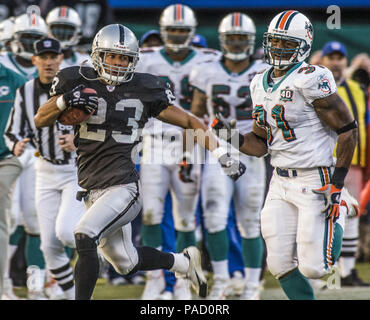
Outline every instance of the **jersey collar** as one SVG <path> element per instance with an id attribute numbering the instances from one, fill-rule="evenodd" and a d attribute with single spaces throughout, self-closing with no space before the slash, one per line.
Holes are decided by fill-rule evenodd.
<path id="1" fill-rule="evenodd" d="M 189 61 L 196 55 L 196 51 L 192 49 L 190 49 L 190 53 L 188 54 L 184 60 L 180 61 L 173 61 L 166 53 L 164 47 L 159 51 L 162 56 L 168 63 L 172 65 L 176 63 L 178 63 L 181 65 L 183 65 Z"/>
<path id="2" fill-rule="evenodd" d="M 225 72 L 230 75 L 235 75 L 239 76 L 241 75 L 251 68 L 255 63 L 255 61 L 251 61 L 251 63 L 244 69 L 237 73 L 236 72 L 232 72 L 228 69 L 227 68 L 222 60 L 222 59 L 218 62 L 220 62 L 220 64 Z"/>
<path id="3" fill-rule="evenodd" d="M 290 69 L 288 71 L 279 82 L 273 85 L 272 88 L 271 92 L 275 91 L 286 78 L 304 62 L 301 62 L 297 64 Z M 273 68 L 274 67 L 272 67 L 267 70 L 266 71 L 263 76 L 263 86 L 266 93 L 270 87 L 271 89 L 271 87 L 268 83 L 268 75 L 272 72 Z"/>

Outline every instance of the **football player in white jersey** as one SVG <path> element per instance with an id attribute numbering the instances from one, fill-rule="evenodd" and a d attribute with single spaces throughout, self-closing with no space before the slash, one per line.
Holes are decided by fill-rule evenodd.
<path id="1" fill-rule="evenodd" d="M 186 183 L 179 179 L 179 164 L 183 161 L 182 140 L 182 129 L 153 119 L 146 125 L 143 144 L 143 155 L 141 163 L 140 173 L 143 184 L 143 216 L 142 237 L 144 244 L 157 248 L 162 247 L 161 223 L 164 211 L 164 200 L 170 189 L 173 201 L 173 213 L 175 228 L 177 232 L 177 249 L 179 253 L 188 245 L 195 245 L 195 212 L 199 194 L 200 176 L 200 165 L 193 165 L 191 175 L 192 182 Z M 160 33 L 164 43 L 163 47 L 150 48 L 142 50 L 137 68 L 138 72 L 145 72 L 159 76 L 168 82 L 176 98 L 176 104 L 189 111 L 192 97 L 192 93 L 189 83 L 189 75 L 192 67 L 204 61 L 215 59 L 220 55 L 214 50 L 200 50 L 190 46 L 197 23 L 194 13 L 189 7 L 179 4 L 174 4 L 165 8 L 160 17 Z M 148 272 L 148 278 L 142 299 L 154 299 L 164 288 L 162 270 Z M 175 298 L 190 299 L 190 293 L 180 296 L 176 294 L 185 292 L 181 284 L 182 280 L 178 280 L 175 289 Z M 172 298 L 172 292 L 166 291 L 167 298 Z"/>
<path id="2" fill-rule="evenodd" d="M 11 52 L 7 52 L 6 54 L 0 55 L 0 62 L 6 67 L 22 75 L 30 80 L 37 76 L 37 72 L 36 68 L 32 63 L 31 58 L 34 52 L 33 43 L 38 40 L 48 35 L 48 30 L 44 19 L 40 16 L 34 13 L 26 13 L 15 18 L 13 28 L 13 38 L 10 45 L 11 47 Z"/>
<path id="3" fill-rule="evenodd" d="M 274 17 L 264 35 L 263 46 L 267 63 L 271 65 L 269 69 L 256 75 L 251 84 L 251 95 L 254 108 L 253 115 L 254 121 L 252 131 L 243 135 L 231 130 L 226 130 L 228 134 L 226 138 L 242 152 L 249 155 L 260 157 L 269 152 L 274 170 L 265 204 L 261 213 L 261 223 L 262 235 L 266 242 L 267 250 L 267 265 L 270 271 L 278 280 L 289 299 L 315 299 L 313 290 L 307 278 L 318 279 L 332 271 L 340 253 L 344 221 L 345 207 L 341 205 L 341 192 L 348 169 L 351 162 L 357 139 L 357 125 L 347 106 L 336 92 L 336 85 L 332 74 L 327 68 L 317 65 L 308 65 L 304 61 L 310 53 L 313 37 L 313 26 L 306 16 L 296 10 L 287 10 Z M 222 119 L 213 125 L 217 129 L 229 127 L 229 123 Z M 333 150 L 337 139 L 337 161 L 334 165 Z"/>
<path id="4" fill-rule="evenodd" d="M 229 281 L 228 257 L 229 240 L 226 228 L 230 203 L 233 198 L 239 231 L 242 237 L 242 250 L 245 268 L 245 289 L 241 297 L 243 299 L 259 299 L 259 281 L 261 270 L 263 251 L 263 242 L 260 233 L 260 211 L 263 205 L 265 184 L 265 168 L 263 159 L 239 154 L 247 169 L 247 174 L 235 183 L 221 172 L 221 167 L 214 163 L 206 162 L 203 174 L 202 197 L 205 227 L 207 231 L 207 242 L 213 270 L 213 286 L 208 298 L 214 300 L 225 299 L 225 294 Z M 207 114 L 212 122 L 216 113 L 221 113 L 227 120 L 236 119 L 236 127 L 244 134 L 252 129 L 252 114 L 253 108 L 249 90 L 249 85 L 255 74 L 269 67 L 260 60 L 253 61 L 251 57 L 254 51 L 256 28 L 251 18 L 245 14 L 236 12 L 229 14 L 223 18 L 219 26 L 218 30 L 223 56 L 221 60 L 203 63 L 193 68 L 190 75 L 190 83 L 194 88 L 191 112 L 200 118 Z M 235 148 L 234 153 L 240 153 Z"/>
<path id="5" fill-rule="evenodd" d="M 0 55 L 5 54 L 7 53 L 5 52 L 10 52 L 11 50 L 10 44 L 13 37 L 13 36 L 14 16 L 2 21 L 0 24 Z"/>
<path id="6" fill-rule="evenodd" d="M 11 280 L 9 275 L 10 261 L 17 248 L 22 230 L 22 224 L 25 228 L 26 234 L 26 246 L 25 253 L 28 269 L 28 278 L 33 278 L 40 277 L 40 288 L 29 290 L 27 295 L 31 299 L 45 299 L 42 292 L 43 286 L 43 281 L 45 274 L 45 262 L 40 247 L 40 234 L 35 205 L 35 174 L 34 163 L 36 158 L 34 157 L 35 149 L 30 143 L 25 143 L 27 146 L 23 155 L 19 157 L 23 168 L 22 172 L 17 180 L 13 195 L 12 212 L 15 217 L 15 228 L 11 229 L 11 234 L 8 252 L 8 269 L 5 276 L 5 285 L 3 298 L 10 299 L 14 299 L 18 298 L 13 294 Z M 33 43 L 43 37 L 47 36 L 47 27 L 42 17 L 34 13 L 20 15 L 14 19 L 13 32 L 13 38 L 10 45 L 12 52 L 7 52 L 0 56 L 0 63 L 19 74 L 29 79 L 37 77 L 37 69 L 32 63 L 32 56 L 34 52 Z M 35 277 L 32 266 L 37 266 L 40 270 Z"/>
<path id="7" fill-rule="evenodd" d="M 87 60 L 87 61 L 91 67 L 91 59 L 88 54 L 79 52 L 75 50 L 75 46 L 79 43 L 82 34 L 81 27 L 81 20 L 76 10 L 70 7 L 64 6 L 54 8 L 47 14 L 46 21 L 50 35 L 60 41 L 64 57 L 63 61 L 60 66 L 60 69 L 73 66 L 79 65 Z"/>

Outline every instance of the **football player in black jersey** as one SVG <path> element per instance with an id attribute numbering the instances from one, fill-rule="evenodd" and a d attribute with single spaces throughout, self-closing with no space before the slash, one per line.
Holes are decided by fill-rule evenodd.
<path id="1" fill-rule="evenodd" d="M 81 108 L 88 113 L 94 112 L 90 118 L 75 127 L 75 142 L 78 156 L 78 176 L 79 184 L 85 191 L 79 194 L 84 196 L 86 211 L 74 231 L 77 251 L 79 256 L 75 267 L 76 299 L 90 299 L 98 277 L 99 267 L 97 247 L 120 274 L 132 274 L 139 270 L 167 269 L 178 274 L 189 278 L 200 296 L 206 296 L 207 283 L 201 267 L 201 258 L 198 249 L 194 247 L 188 247 L 181 253 L 167 253 L 148 247 L 134 247 L 131 240 L 131 222 L 142 209 L 139 178 L 134 165 L 136 147 L 141 139 L 141 131 L 149 118 L 154 117 L 186 129 L 201 130 L 209 139 L 201 139 L 194 137 L 200 145 L 213 152 L 219 160 L 227 175 L 235 180 L 245 172 L 245 166 L 237 160 L 230 157 L 225 150 L 219 146 L 215 137 L 202 122 L 179 107 L 173 106 L 174 96 L 163 80 L 156 76 L 134 72 L 138 59 L 139 49 L 135 35 L 126 27 L 118 24 L 112 24 L 101 29 L 94 38 L 91 55 L 94 67 L 72 67 L 61 70 L 54 79 L 50 99 L 40 107 L 35 117 L 36 127 L 50 126 L 57 120 L 62 111 L 69 107 Z M 93 88 L 96 93 L 83 88 Z"/>

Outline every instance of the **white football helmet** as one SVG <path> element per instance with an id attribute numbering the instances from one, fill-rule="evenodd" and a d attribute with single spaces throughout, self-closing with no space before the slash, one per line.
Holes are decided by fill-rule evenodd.
<path id="1" fill-rule="evenodd" d="M 48 36 L 48 30 L 44 19 L 40 16 L 34 13 L 28 14 L 23 14 L 15 18 L 14 24 L 13 31 L 14 38 L 11 44 L 11 48 L 13 53 L 27 60 L 31 60 L 32 56 L 34 53 L 34 42 Z"/>
<path id="2" fill-rule="evenodd" d="M 13 38 L 14 17 L 10 17 L 0 23 L 0 49 L 4 51 L 9 51 L 10 49 L 9 43 Z"/>
<path id="3" fill-rule="evenodd" d="M 313 38 L 313 27 L 310 21 L 306 16 L 299 12 L 294 10 L 289 10 L 280 13 L 274 17 L 269 25 L 268 30 L 264 35 L 263 40 L 263 44 L 265 59 L 268 64 L 280 69 L 285 69 L 294 64 L 304 61 L 309 55 L 311 50 Z M 271 39 L 277 39 L 286 40 L 297 43 L 296 48 L 283 48 L 273 47 L 271 43 Z"/>
<path id="4" fill-rule="evenodd" d="M 192 39 L 195 33 L 197 22 L 195 15 L 192 9 L 185 5 L 179 4 L 175 4 L 169 6 L 164 9 L 160 17 L 159 23 L 160 27 L 160 33 L 165 46 L 167 48 L 175 52 L 177 52 L 183 49 L 189 48 Z M 170 28 L 183 29 L 187 29 L 190 31 L 184 36 L 180 35 L 176 36 L 169 36 L 167 29 Z"/>
<path id="5" fill-rule="evenodd" d="M 120 24 L 112 24 L 102 28 L 96 35 L 93 41 L 91 54 L 93 65 L 100 78 L 104 79 L 109 85 L 118 85 L 124 82 L 128 82 L 132 79 L 139 57 L 139 48 L 137 39 L 133 32 L 128 28 Z M 107 53 L 112 53 L 124 55 L 130 57 L 130 62 L 128 67 L 120 67 L 105 63 Z"/>
<path id="6" fill-rule="evenodd" d="M 50 35 L 60 41 L 62 49 L 66 49 L 77 45 L 81 37 L 81 20 L 76 10 L 70 7 L 64 6 L 60 6 L 62 7 L 57 7 L 50 11 L 46 18 L 46 22 L 48 26 Z"/>
<path id="7" fill-rule="evenodd" d="M 249 57 L 253 54 L 254 50 L 256 29 L 255 25 L 251 18 L 245 14 L 236 12 L 229 14 L 223 18 L 218 28 L 220 46 L 225 57 L 231 60 L 238 61 L 243 60 Z M 246 40 L 228 40 L 226 36 L 232 34 L 247 35 Z M 236 46 L 241 48 L 236 51 L 231 51 L 231 46 Z"/>

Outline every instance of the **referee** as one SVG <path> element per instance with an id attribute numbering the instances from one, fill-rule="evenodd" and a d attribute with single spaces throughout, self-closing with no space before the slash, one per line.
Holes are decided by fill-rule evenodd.
<path id="1" fill-rule="evenodd" d="M 35 165 L 36 175 L 36 207 L 38 223 L 40 227 L 41 246 L 47 269 L 63 290 L 63 299 L 74 299 L 74 292 L 73 271 L 70 265 L 70 261 L 64 249 L 65 245 L 75 249 L 75 244 L 73 232 L 75 226 L 84 212 L 83 204 L 75 199 L 75 195 L 78 190 L 75 146 L 73 142 L 73 127 L 64 125 L 57 122 L 48 127 L 37 129 L 33 120 L 38 108 L 50 98 L 49 92 L 54 78 L 63 59 L 60 42 L 51 38 L 45 38 L 35 43 L 35 54 L 32 58 L 32 62 L 37 68 L 39 76 L 27 82 L 21 87 L 17 91 L 13 112 L 6 133 L 6 139 L 8 147 L 17 156 L 22 155 L 28 142 L 23 139 L 32 136 L 38 150 L 38 158 Z M 41 297 L 45 280 L 43 278 L 38 281 L 30 281 L 29 291 L 39 291 Z"/>

